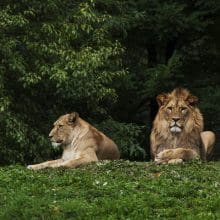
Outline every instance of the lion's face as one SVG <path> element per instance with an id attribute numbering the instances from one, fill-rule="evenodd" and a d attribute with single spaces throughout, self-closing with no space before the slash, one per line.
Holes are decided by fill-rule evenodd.
<path id="1" fill-rule="evenodd" d="M 178 134 L 187 129 L 191 126 L 191 120 L 193 117 L 193 113 L 195 108 L 194 106 L 198 99 L 197 97 L 191 95 L 187 90 L 183 89 L 175 89 L 172 93 L 164 94 L 159 95 L 157 98 L 158 103 L 160 107 L 159 110 L 159 114 L 164 126 L 173 134 Z"/>
<path id="2" fill-rule="evenodd" d="M 60 146 L 61 145 L 66 145 L 70 143 L 71 143 L 72 139 L 73 139 L 74 131 L 76 127 L 78 118 L 79 117 L 78 113 L 74 112 L 74 113 L 64 115 L 59 118 L 54 124 L 54 126 L 52 130 L 50 131 L 49 136 L 50 139 L 53 146 L 56 147 Z"/>
<path id="3" fill-rule="evenodd" d="M 173 133 L 179 133 L 183 130 L 184 126 L 190 117 L 191 111 L 190 107 L 182 100 L 179 101 L 175 100 L 171 100 L 164 108 L 163 113 L 166 120 L 169 126 L 170 131 Z"/>

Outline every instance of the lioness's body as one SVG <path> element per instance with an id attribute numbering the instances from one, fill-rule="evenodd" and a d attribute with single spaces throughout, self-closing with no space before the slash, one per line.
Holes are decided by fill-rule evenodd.
<path id="1" fill-rule="evenodd" d="M 79 117 L 77 113 L 72 113 L 61 116 L 54 124 L 54 127 L 51 131 L 49 135 L 54 146 L 62 145 L 63 149 L 63 153 L 61 159 L 49 161 L 42 163 L 34 165 L 29 165 L 28 168 L 36 170 L 45 168 L 50 167 L 61 167 L 72 168 L 77 167 L 81 165 L 100 160 L 114 160 L 119 159 L 120 156 L 119 151 L 115 143 L 101 132 L 85 121 Z"/>
<path id="2" fill-rule="evenodd" d="M 210 154 L 213 148 L 215 140 L 215 136 L 213 132 L 209 131 L 203 131 L 203 117 L 199 110 L 195 105 L 198 99 L 198 98 L 190 94 L 188 90 L 184 89 L 178 88 L 167 94 L 162 94 L 157 97 L 157 99 L 159 106 L 159 110 L 155 118 L 150 138 L 151 142 L 151 155 L 154 160 L 159 163 L 172 163 L 181 162 L 185 160 L 190 160 L 196 158 L 206 159 Z"/>

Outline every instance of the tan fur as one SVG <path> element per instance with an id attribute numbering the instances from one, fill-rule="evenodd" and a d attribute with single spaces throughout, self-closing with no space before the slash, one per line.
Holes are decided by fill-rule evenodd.
<path id="1" fill-rule="evenodd" d="M 168 149 L 164 150 L 157 154 L 155 158 L 155 162 L 160 163 L 177 163 L 181 162 L 185 160 L 197 159 L 201 157 L 200 156 L 197 152 L 192 149 L 178 148 L 174 149 Z"/>
<path id="2" fill-rule="evenodd" d="M 215 142 L 215 134 L 211 131 L 205 131 L 200 134 L 201 135 L 202 143 L 203 144 L 202 149 L 204 152 L 205 158 L 203 159 L 211 159 L 211 158 L 213 155 L 214 146 Z"/>
<path id="3" fill-rule="evenodd" d="M 28 166 L 29 169 L 37 170 L 46 168 L 50 167 L 54 168 L 58 167 L 73 168 L 77 167 L 81 165 L 100 160 L 114 160 L 119 159 L 120 156 L 119 151 L 115 143 L 101 132 L 85 121 L 79 117 L 78 113 L 74 113 L 68 114 L 61 116 L 54 124 L 54 128 L 50 131 L 49 137 L 53 145 L 62 145 L 63 149 L 63 153 L 61 159 L 49 161 L 42 163 Z"/>
<path id="4" fill-rule="evenodd" d="M 151 155 L 154 160 L 158 163 L 173 163 L 183 161 L 190 160 L 194 158 L 199 158 L 206 159 L 209 153 L 212 151 L 215 140 L 215 136 L 213 132 L 209 131 L 203 132 L 203 117 L 196 105 L 198 98 L 192 95 L 188 90 L 181 88 L 176 88 L 170 93 L 164 93 L 157 96 L 157 100 L 159 107 L 159 109 L 154 121 L 152 131 L 150 136 L 151 146 Z"/>

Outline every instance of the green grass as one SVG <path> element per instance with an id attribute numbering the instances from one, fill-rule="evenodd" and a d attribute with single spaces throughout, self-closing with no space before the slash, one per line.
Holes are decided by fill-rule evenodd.
<path id="1" fill-rule="evenodd" d="M 220 219 L 220 162 L 203 163 L 198 161 L 187 164 L 173 165 L 164 165 L 158 166 L 152 163 L 120 161 L 110 162 L 104 161 L 97 164 L 93 164 L 77 169 L 62 170 L 64 169 L 37 171 L 32 171 L 20 166 L 10 166 L 0 168 L 0 219 L 87 219 L 151 219 L 199 219 L 203 220 L 210 219 Z"/>

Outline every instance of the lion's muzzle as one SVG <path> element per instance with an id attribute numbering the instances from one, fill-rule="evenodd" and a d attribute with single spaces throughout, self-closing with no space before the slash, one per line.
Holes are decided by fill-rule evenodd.
<path id="1" fill-rule="evenodd" d="M 170 128 L 170 131 L 173 133 L 179 133 L 183 130 L 181 128 L 177 126 L 174 126 Z"/>
<path id="2" fill-rule="evenodd" d="M 177 120 L 173 120 L 170 126 L 170 131 L 173 133 L 180 133 L 182 130 L 181 126 L 178 122 Z"/>

